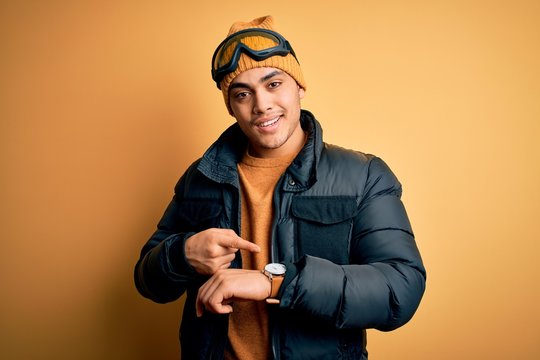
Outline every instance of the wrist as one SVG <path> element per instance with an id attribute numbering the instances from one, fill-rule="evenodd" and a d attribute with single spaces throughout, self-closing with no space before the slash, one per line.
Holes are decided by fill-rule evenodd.
<path id="1" fill-rule="evenodd" d="M 266 299 L 270 297 L 272 293 L 272 280 L 263 272 L 265 271 L 260 271 L 259 274 L 261 274 L 263 276 L 264 280 L 263 279 L 265 286 L 265 298 L 263 299 Z"/>

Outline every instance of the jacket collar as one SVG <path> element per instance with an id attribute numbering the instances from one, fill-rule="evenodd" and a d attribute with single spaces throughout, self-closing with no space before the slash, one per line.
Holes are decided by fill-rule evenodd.
<path id="1" fill-rule="evenodd" d="M 237 163 L 241 160 L 248 143 L 247 137 L 243 133 L 237 123 L 235 123 L 225 130 L 222 134 L 210 147 L 203 156 L 198 166 L 198 170 L 210 179 L 219 183 L 227 183 L 238 186 L 238 182 Z M 307 134 L 307 140 L 304 146 L 287 170 L 283 184 L 283 189 L 287 191 L 302 191 L 312 186 L 316 181 L 316 170 L 317 166 L 323 146 L 322 137 L 322 129 L 319 123 L 311 113 L 306 110 L 301 110 L 300 122 L 303 129 Z"/>

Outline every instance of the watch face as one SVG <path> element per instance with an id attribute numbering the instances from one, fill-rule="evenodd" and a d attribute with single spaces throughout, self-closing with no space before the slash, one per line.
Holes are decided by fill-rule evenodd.
<path id="1" fill-rule="evenodd" d="M 274 275 L 281 275 L 285 274 L 286 270 L 286 269 L 285 265 L 278 263 L 270 263 L 265 266 L 265 270 Z"/>

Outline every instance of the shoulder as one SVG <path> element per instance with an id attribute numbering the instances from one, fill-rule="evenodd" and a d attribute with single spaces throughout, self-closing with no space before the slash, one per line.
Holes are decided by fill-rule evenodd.
<path id="1" fill-rule="evenodd" d="M 201 175 L 197 168 L 201 162 L 201 158 L 199 158 L 190 165 L 185 171 L 177 182 L 174 189 L 176 194 L 182 194 L 187 189 L 191 187 L 195 183 L 201 181 Z"/>
<path id="2" fill-rule="evenodd" d="M 320 158 L 326 158 L 326 160 L 331 161 L 335 160 L 338 161 L 344 161 L 358 164 L 359 165 L 367 165 L 375 156 L 371 154 L 364 153 L 360 151 L 349 149 L 333 144 L 324 143 L 323 150 Z"/>
<path id="3" fill-rule="evenodd" d="M 373 176 L 375 176 L 386 173 L 392 173 L 390 168 L 383 159 L 375 155 L 355 150 L 345 148 L 337 145 L 324 143 L 324 147 L 321 156 L 321 160 L 329 166 L 337 166 L 344 167 L 352 166 L 356 169 L 369 172 Z"/>
<path id="4" fill-rule="evenodd" d="M 366 194 L 378 188 L 394 189 L 399 193 L 401 190 L 401 185 L 396 177 L 390 168 L 383 159 L 375 155 L 345 148 L 337 145 L 324 143 L 318 168 L 318 174 L 321 180 L 334 181 L 342 185 L 350 183 L 358 185 L 362 188 L 362 193 Z"/>
<path id="5" fill-rule="evenodd" d="M 342 147 L 337 145 L 324 143 L 319 162 L 318 171 L 326 171 L 339 172 L 345 174 L 350 174 L 350 176 L 363 177 L 363 175 L 367 175 L 372 162 L 378 158 L 374 155 Z"/>

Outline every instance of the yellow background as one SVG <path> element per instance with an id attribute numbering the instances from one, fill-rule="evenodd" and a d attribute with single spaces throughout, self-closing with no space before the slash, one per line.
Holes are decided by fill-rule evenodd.
<path id="1" fill-rule="evenodd" d="M 233 21 L 274 14 L 277 28 L 290 40 L 299 57 L 308 85 L 304 107 L 313 111 L 323 125 L 326 141 L 382 156 L 402 181 L 406 204 L 428 272 L 427 292 L 414 319 L 404 327 L 388 334 L 370 330 L 368 347 L 373 359 L 540 359 L 539 219 L 540 207 L 540 2 L 534 0 L 456 1 L 304 1 L 239 2 L 185 1 L 12 1 L 0 2 L 0 240 L 1 307 L 0 359 L 175 359 L 178 351 L 177 331 L 181 301 L 161 306 L 141 298 L 133 288 L 132 267 L 171 197 L 173 186 L 188 164 L 198 157 L 233 119 L 227 115 L 220 93 L 210 79 L 210 57 Z"/>

